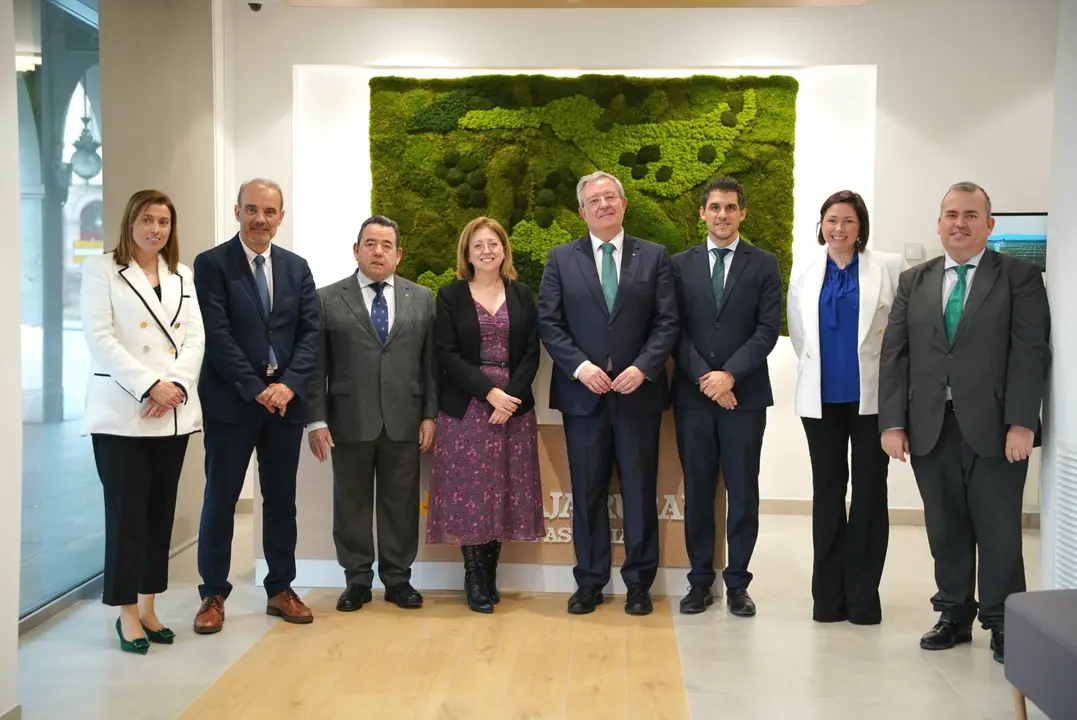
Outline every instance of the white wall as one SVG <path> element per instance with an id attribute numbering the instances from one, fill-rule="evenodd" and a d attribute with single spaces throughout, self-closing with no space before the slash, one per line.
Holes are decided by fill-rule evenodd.
<path id="1" fill-rule="evenodd" d="M 0 596 L 0 717 L 6 716 L 17 704 L 17 666 L 21 532 L 22 423 L 21 404 L 12 400 L 20 395 L 20 363 L 9 360 L 20 356 L 20 256 L 18 243 L 9 243 L 0 267 L 0 333 L 8 360 L 0 377 L 0 396 L 7 399 L 0 411 L 0 457 L 4 458 L 4 479 L 0 486 L 0 545 L 4 550 L 0 555 L 0 578 L 4 591 Z M 0 73 L 0 214 L 8 227 L 18 227 L 20 194 L 16 89 L 13 67 L 9 64 Z M 12 0 L 0 0 L 0 58 L 11 64 L 15 51 L 13 9 Z"/>
<path id="2" fill-rule="evenodd" d="M 370 67 L 541 68 L 556 66 L 572 69 L 754 67 L 773 68 L 830 65 L 877 65 L 878 74 L 872 243 L 878 249 L 901 252 L 907 242 L 923 243 L 929 256 L 941 252 L 934 227 L 939 201 L 949 183 L 968 178 L 987 186 L 999 211 L 1043 210 L 1046 204 L 1057 10 L 1056 0 L 980 0 L 975 4 L 926 0 L 874 0 L 860 8 L 661 10 L 375 10 L 294 8 L 271 1 L 256 15 L 240 3 L 229 3 L 226 18 L 226 90 L 234 154 L 229 187 L 245 176 L 266 175 L 279 179 L 289 193 L 294 182 L 292 91 L 293 66 L 322 64 Z M 765 498 L 810 498 L 810 475 L 803 433 L 792 412 L 793 369 L 780 359 L 771 370 L 780 404 L 772 411 L 767 441 L 786 452 L 766 452 L 760 491 Z M 908 467 L 894 464 L 890 483 L 891 507 L 922 506 Z M 363 220 L 351 208 L 327 204 L 322 211 L 352 229 Z M 294 246 L 293 223 L 284 223 L 277 237 L 282 246 Z M 820 203 L 835 187 L 814 188 Z"/>
<path id="3" fill-rule="evenodd" d="M 1047 287 L 1053 315 L 1052 342 L 1054 356 L 1047 412 L 1048 423 L 1044 449 L 1042 535 L 1042 575 L 1044 587 L 1077 586 L 1077 419 L 1077 324 L 1066 317 L 1077 302 L 1077 283 L 1072 279 L 1077 268 L 1077 206 L 1073 203 L 1077 192 L 1077 0 L 1063 0 L 1060 15 L 1052 155 Z M 1068 522 L 1059 521 L 1068 508 Z"/>

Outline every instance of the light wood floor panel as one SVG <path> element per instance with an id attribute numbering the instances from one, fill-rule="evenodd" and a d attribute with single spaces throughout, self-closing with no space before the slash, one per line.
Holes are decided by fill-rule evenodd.
<path id="1" fill-rule="evenodd" d="M 318 590 L 306 597 L 316 616 L 313 626 L 277 625 L 188 708 L 181 720 L 304 718 L 323 720 L 374 718 L 433 720 L 497 720 L 666 718 L 678 720 L 689 716 L 669 600 L 656 599 L 654 615 L 641 618 L 623 614 L 623 597 L 611 598 L 591 616 L 569 616 L 565 611 L 566 595 L 507 594 L 490 617 L 469 612 L 460 593 L 428 593 L 423 610 L 403 611 L 377 597 L 360 612 L 345 614 L 334 611 L 336 591 Z"/>

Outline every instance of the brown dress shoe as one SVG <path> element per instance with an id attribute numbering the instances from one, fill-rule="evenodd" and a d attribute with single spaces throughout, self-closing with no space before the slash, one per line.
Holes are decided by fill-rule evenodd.
<path id="1" fill-rule="evenodd" d="M 193 629 L 196 634 L 213 634 L 219 632 L 222 628 L 225 616 L 223 596 L 215 595 L 204 599 L 194 619 Z"/>
<path id="2" fill-rule="evenodd" d="M 304 604 L 293 590 L 289 589 L 278 594 L 267 601 L 266 614 L 279 617 L 287 622 L 299 624 L 308 624 L 313 622 L 313 615 L 310 609 Z"/>

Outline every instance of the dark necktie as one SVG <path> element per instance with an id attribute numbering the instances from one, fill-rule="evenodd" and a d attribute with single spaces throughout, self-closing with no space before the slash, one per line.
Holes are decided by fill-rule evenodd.
<path id="1" fill-rule="evenodd" d="M 375 297 L 372 304 L 371 315 L 371 319 L 374 326 L 383 345 L 386 343 L 389 332 L 389 323 L 387 303 L 384 294 L 385 282 L 373 282 L 370 286 L 375 292 Z"/>
<path id="2" fill-rule="evenodd" d="M 616 248 L 611 242 L 605 242 L 600 247 L 603 254 L 602 263 L 602 267 L 601 286 L 608 310 L 612 312 L 617 293 L 618 285 L 617 270 L 613 254 Z"/>
<path id="3" fill-rule="evenodd" d="M 265 257 L 259 254 L 255 256 L 254 260 L 255 268 L 254 274 L 255 282 L 262 305 L 264 316 L 268 322 L 271 309 L 270 296 L 265 268 Z M 274 350 L 271 343 L 270 344 L 268 355 L 268 363 L 269 367 L 276 368 L 277 364 Z"/>
<path id="4" fill-rule="evenodd" d="M 725 259 L 732 251 L 727 248 L 712 248 L 710 251 L 715 259 L 714 266 L 712 272 L 712 288 L 717 308 L 721 308 L 724 291 L 725 273 Z"/>

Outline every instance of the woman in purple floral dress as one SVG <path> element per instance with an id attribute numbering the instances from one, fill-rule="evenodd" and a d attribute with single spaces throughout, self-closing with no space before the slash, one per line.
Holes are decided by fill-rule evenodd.
<path id="1" fill-rule="evenodd" d="M 470 222 L 460 236 L 458 247 L 458 280 L 438 289 L 435 344 L 439 368 L 439 403 L 426 542 L 460 544 L 465 563 L 465 592 L 470 609 L 489 614 L 500 598 L 496 587 L 496 569 L 502 541 L 536 541 L 545 534 L 538 460 L 537 425 L 531 388 L 539 363 L 538 317 L 530 287 L 517 281 L 507 234 L 496 220 L 480 217 Z"/>

